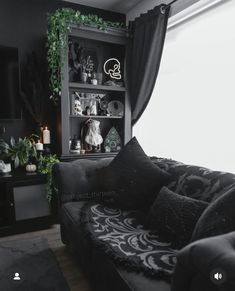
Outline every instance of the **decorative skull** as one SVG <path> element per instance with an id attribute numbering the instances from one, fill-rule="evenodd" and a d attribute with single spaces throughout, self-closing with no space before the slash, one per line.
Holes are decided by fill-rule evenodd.
<path id="1" fill-rule="evenodd" d="M 82 108 L 81 103 L 79 99 L 80 98 L 76 98 L 74 102 L 74 114 L 77 115 L 82 115 Z"/>
<path id="2" fill-rule="evenodd" d="M 103 68 L 105 73 L 111 77 L 111 78 L 119 80 L 122 78 L 120 69 L 121 67 L 119 60 L 115 58 L 109 58 L 104 64 L 104 68 Z"/>

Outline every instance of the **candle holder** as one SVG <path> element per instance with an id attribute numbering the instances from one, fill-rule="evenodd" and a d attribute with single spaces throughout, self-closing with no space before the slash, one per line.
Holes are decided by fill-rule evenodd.
<path id="1" fill-rule="evenodd" d="M 51 148 L 50 144 L 44 144 L 44 150 L 46 154 L 50 154 L 51 152 Z"/>

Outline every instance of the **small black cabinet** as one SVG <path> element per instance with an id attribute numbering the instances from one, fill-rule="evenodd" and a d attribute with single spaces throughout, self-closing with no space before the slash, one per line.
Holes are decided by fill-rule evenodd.
<path id="1" fill-rule="evenodd" d="M 45 176 L 34 173 L 29 174 L 22 172 L 18 173 L 14 173 L 9 175 L 4 175 L 0 176 L 0 235 L 6 235 L 14 233 L 18 233 L 45 227 L 51 223 L 51 212 L 49 204 L 46 197 L 46 180 Z"/>

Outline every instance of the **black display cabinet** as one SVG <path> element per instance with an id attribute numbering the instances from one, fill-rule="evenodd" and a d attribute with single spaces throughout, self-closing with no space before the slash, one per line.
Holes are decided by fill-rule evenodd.
<path id="1" fill-rule="evenodd" d="M 123 29 L 109 29 L 103 30 L 82 26 L 80 27 L 73 27 L 68 36 L 69 52 L 64 61 L 62 83 L 61 112 L 59 126 L 59 138 L 61 146 L 60 151 L 61 160 L 66 160 L 90 158 L 94 159 L 106 157 L 113 157 L 130 139 L 132 134 L 131 125 L 131 114 L 129 94 L 127 78 L 127 53 L 129 42 L 129 35 L 127 30 Z M 93 147 L 87 149 L 85 140 L 84 125 L 90 122 L 94 124 L 92 120 L 97 121 L 103 141 L 96 151 Z M 75 135 L 80 142 L 82 152 L 71 150 L 71 140 Z"/>

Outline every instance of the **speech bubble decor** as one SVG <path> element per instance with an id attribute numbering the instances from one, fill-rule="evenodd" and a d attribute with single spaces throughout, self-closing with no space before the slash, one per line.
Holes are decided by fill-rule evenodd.
<path id="1" fill-rule="evenodd" d="M 105 74 L 109 75 L 112 79 L 115 79 L 120 80 L 122 78 L 121 73 L 121 69 L 120 71 L 121 66 L 120 61 L 118 59 L 114 58 L 110 58 L 105 62 L 103 67 Z"/>

